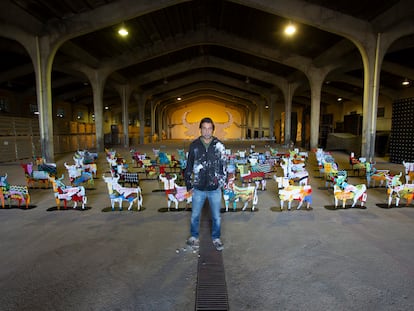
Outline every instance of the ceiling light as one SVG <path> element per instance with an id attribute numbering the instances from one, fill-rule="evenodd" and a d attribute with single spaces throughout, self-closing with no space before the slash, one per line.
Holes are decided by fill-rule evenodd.
<path id="1" fill-rule="evenodd" d="M 249 77 L 246 77 L 245 82 L 247 84 L 251 83 L 250 82 L 250 81 Z"/>
<path id="2" fill-rule="evenodd" d="M 118 31 L 118 34 L 123 37 L 127 36 L 128 34 L 128 30 L 126 29 L 124 24 L 122 24 Z"/>
<path id="3" fill-rule="evenodd" d="M 182 98 L 181 97 L 177 97 L 177 99 L 179 102 Z"/>
<path id="4" fill-rule="evenodd" d="M 402 83 L 403 86 L 406 86 L 410 85 L 410 81 L 406 78 L 405 79 Z"/>
<path id="5" fill-rule="evenodd" d="M 293 23 L 289 22 L 290 23 L 286 26 L 284 31 L 286 35 L 290 36 L 294 34 L 296 31 L 296 27 Z"/>
<path id="6" fill-rule="evenodd" d="M 343 100 L 341 97 L 338 97 L 337 100 L 339 102 Z"/>

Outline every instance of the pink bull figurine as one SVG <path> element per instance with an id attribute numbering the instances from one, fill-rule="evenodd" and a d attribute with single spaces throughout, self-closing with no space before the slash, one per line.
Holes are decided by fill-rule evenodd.
<path id="1" fill-rule="evenodd" d="M 177 210 L 179 206 L 179 202 L 185 201 L 187 208 L 191 204 L 192 200 L 192 193 L 187 191 L 186 186 L 180 186 L 176 184 L 177 174 L 172 174 L 166 173 L 168 174 L 159 174 L 159 178 L 163 185 L 166 196 L 168 208 L 168 211 L 173 203 L 176 210 Z"/>

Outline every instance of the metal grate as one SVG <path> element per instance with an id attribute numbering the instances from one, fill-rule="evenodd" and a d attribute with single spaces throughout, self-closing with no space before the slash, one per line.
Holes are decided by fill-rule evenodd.
<path id="1" fill-rule="evenodd" d="M 229 310 L 227 290 L 224 267 L 223 263 L 222 252 L 217 251 L 214 247 L 211 241 L 211 235 L 210 231 L 211 225 L 210 209 L 207 201 L 203 208 L 200 223 L 200 255 L 198 263 L 198 274 L 196 290 L 196 303 L 195 310 Z"/>

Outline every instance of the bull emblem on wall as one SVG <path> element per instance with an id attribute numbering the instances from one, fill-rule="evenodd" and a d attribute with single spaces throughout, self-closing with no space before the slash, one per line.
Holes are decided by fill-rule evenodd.
<path id="1" fill-rule="evenodd" d="M 192 111 L 188 111 L 183 114 L 182 118 L 182 122 L 183 126 L 187 129 L 185 133 L 184 134 L 188 136 L 192 136 L 196 137 L 199 136 L 199 122 L 196 122 L 190 123 L 186 121 L 187 114 Z M 215 130 L 214 135 L 220 138 L 225 138 L 226 134 L 225 129 L 229 128 L 232 125 L 233 121 L 233 117 L 231 113 L 227 111 L 226 112 L 229 118 L 228 121 L 224 122 L 225 123 L 214 122 L 215 124 Z"/>

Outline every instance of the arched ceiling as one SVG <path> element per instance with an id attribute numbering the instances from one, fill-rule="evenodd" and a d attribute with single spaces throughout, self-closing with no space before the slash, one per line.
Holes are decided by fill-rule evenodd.
<path id="1" fill-rule="evenodd" d="M 217 92 L 243 98 L 250 92 L 260 96 L 267 96 L 272 93 L 280 94 L 280 87 L 289 82 L 301 84 L 293 100 L 298 104 L 310 103 L 309 86 L 304 72 L 311 66 L 318 67 L 329 66 L 331 70 L 322 91 L 322 103 L 330 103 L 339 96 L 349 100 L 363 100 L 363 68 L 361 56 L 354 43 L 342 36 L 341 29 L 343 21 L 350 21 L 380 30 L 385 25 L 392 25 L 406 17 L 413 19 L 411 1 L 385 0 L 344 0 L 330 1 L 326 0 L 244 1 L 207 0 L 185 1 L 82 0 L 3 0 L 0 6 L 0 25 L 13 26 L 33 35 L 56 34 L 67 34 L 67 39 L 63 39 L 54 59 L 52 77 L 52 97 L 92 106 L 92 92 L 86 77 L 82 72 L 85 68 L 101 71 L 109 69 L 110 73 L 103 101 L 120 101 L 114 86 L 129 83 L 149 97 L 170 103 L 173 95 L 195 86 L 197 96 L 213 96 Z M 13 90 L 20 93 L 35 94 L 35 81 L 33 67 L 29 56 L 22 46 L 14 40 L 12 32 L 8 38 L 0 36 L 0 88 Z M 414 34 L 408 34 L 391 46 L 382 64 L 380 93 L 393 98 L 402 91 L 401 81 L 407 78 L 414 80 Z M 293 38 L 286 38 L 282 32 L 284 25 L 291 20 L 298 25 L 298 33 Z M 117 27 L 122 23 L 129 29 L 129 36 L 123 39 L 117 35 Z M 201 90 L 196 86 L 203 80 L 210 86 Z"/>

